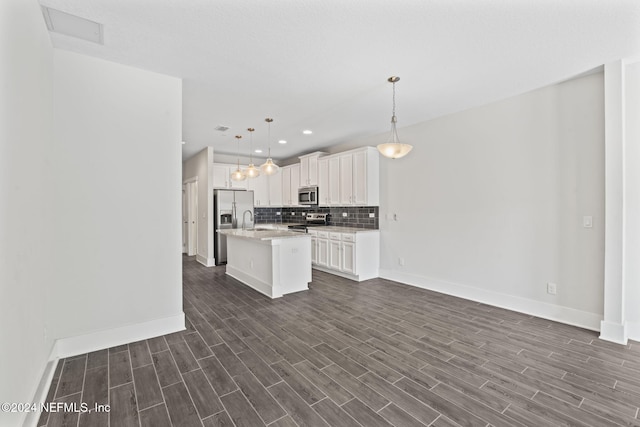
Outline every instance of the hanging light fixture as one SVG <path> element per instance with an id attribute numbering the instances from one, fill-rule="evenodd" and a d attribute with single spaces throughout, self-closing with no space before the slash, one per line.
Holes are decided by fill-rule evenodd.
<path id="1" fill-rule="evenodd" d="M 403 157 L 411 151 L 413 147 L 412 145 L 401 143 L 399 140 L 396 128 L 397 119 L 395 113 L 395 83 L 401 79 L 395 75 L 386 79 L 393 84 L 393 110 L 391 121 L 391 134 L 387 142 L 377 146 L 378 151 L 387 158 L 395 159 Z"/>
<path id="2" fill-rule="evenodd" d="M 239 135 L 234 136 L 237 140 L 238 149 L 237 152 L 237 169 L 233 172 L 230 175 L 231 180 L 236 181 L 244 181 L 247 177 L 244 172 L 240 169 L 239 159 L 240 147 L 240 139 L 243 137 Z"/>
<path id="3" fill-rule="evenodd" d="M 250 133 L 250 161 L 249 166 L 242 172 L 249 178 L 255 178 L 259 176 L 260 174 L 260 169 L 259 169 L 253 164 L 252 153 L 253 155 L 252 140 L 252 133 L 256 130 L 253 128 L 249 128 L 247 129 Z"/>
<path id="4" fill-rule="evenodd" d="M 267 175 L 272 175 L 278 173 L 280 167 L 273 163 L 270 152 L 270 127 L 273 120 L 272 118 L 266 118 L 265 120 L 268 124 L 268 159 L 260 168 L 263 173 Z"/>

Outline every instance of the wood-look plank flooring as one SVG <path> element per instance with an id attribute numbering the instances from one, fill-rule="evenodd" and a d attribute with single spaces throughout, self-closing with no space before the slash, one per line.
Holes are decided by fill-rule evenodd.
<path id="1" fill-rule="evenodd" d="M 357 283 L 314 270 L 311 290 L 271 300 L 226 276 L 224 267 L 204 268 L 192 258 L 184 257 L 184 311 L 188 320 L 185 331 L 60 360 L 47 400 L 52 401 L 110 404 L 110 413 L 43 413 L 38 426 L 56 427 L 61 426 L 240 426 L 470 426 L 640 426 L 640 342 L 623 346 L 601 341 L 594 332 L 380 279 Z"/>

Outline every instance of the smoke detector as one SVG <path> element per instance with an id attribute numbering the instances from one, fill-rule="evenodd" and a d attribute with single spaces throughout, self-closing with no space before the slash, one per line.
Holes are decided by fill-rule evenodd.
<path id="1" fill-rule="evenodd" d="M 227 131 L 230 128 L 227 126 L 219 125 L 214 128 L 216 131 L 223 132 Z"/>

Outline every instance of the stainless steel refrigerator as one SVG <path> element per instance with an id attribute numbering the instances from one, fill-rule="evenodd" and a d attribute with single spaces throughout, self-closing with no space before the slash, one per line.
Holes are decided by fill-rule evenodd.
<path id="1" fill-rule="evenodd" d="M 227 264 L 227 247 L 226 236 L 218 232 L 218 229 L 241 228 L 244 220 L 245 228 L 253 228 L 254 224 L 254 196 L 253 191 L 235 190 L 214 190 L 214 226 L 215 234 L 214 245 L 215 265 Z"/>

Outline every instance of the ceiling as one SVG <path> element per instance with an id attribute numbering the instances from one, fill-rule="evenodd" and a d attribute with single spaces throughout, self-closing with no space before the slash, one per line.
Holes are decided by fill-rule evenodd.
<path id="1" fill-rule="evenodd" d="M 179 0 L 41 0 L 40 4 L 104 24 L 102 45 L 52 32 L 53 46 L 183 79 L 183 158 L 188 158 L 206 146 L 213 146 L 216 153 L 236 154 L 235 134 L 243 135 L 242 154 L 249 154 L 247 127 L 255 127 L 253 147 L 267 149 L 267 126 L 263 118 L 274 117 L 271 133 L 273 159 L 284 159 L 361 137 L 379 134 L 383 143 L 390 125 L 392 88 L 386 79 L 394 74 L 402 78 L 396 85 L 398 127 L 402 139 L 402 127 L 504 98 L 567 79 L 613 60 L 637 56 L 640 52 L 640 1 L 630 0 Z M 214 130 L 218 124 L 230 127 L 225 133 Z M 313 135 L 302 135 L 303 129 L 313 130 Z"/>

